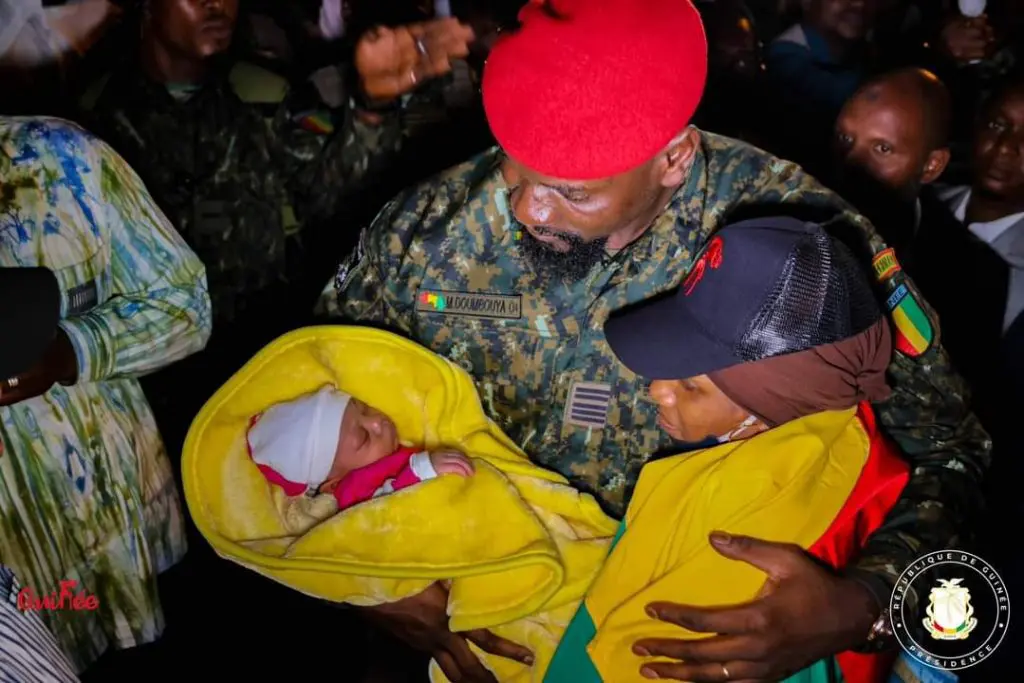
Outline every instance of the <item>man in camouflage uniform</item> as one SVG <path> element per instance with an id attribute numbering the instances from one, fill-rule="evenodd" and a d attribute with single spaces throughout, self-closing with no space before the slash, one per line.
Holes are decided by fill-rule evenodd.
<path id="1" fill-rule="evenodd" d="M 360 39 L 340 108 L 330 109 L 311 81 L 291 89 L 286 79 L 266 69 L 226 57 L 237 18 L 238 0 L 193 3 L 180 0 L 150 0 L 143 4 L 142 37 L 138 56 L 97 83 L 82 100 L 89 125 L 120 152 L 141 175 L 155 198 L 207 267 L 217 334 L 225 325 L 255 318 L 263 321 L 287 307 L 290 281 L 303 274 L 310 254 L 299 239 L 304 227 L 321 226 L 338 216 L 377 177 L 375 173 L 401 144 L 397 98 L 424 80 L 446 72 L 449 57 L 465 55 L 473 32 L 452 20 L 373 32 Z"/>
<path id="2" fill-rule="evenodd" d="M 598 497 L 611 513 L 622 514 L 642 465 L 655 453 L 680 448 L 658 427 L 657 407 L 647 399 L 647 381 L 624 368 L 607 345 L 601 328 L 611 312 L 679 287 L 702 247 L 721 224 L 764 210 L 826 219 L 831 232 L 872 259 L 889 307 L 922 303 L 870 224 L 799 168 L 744 144 L 687 127 L 704 85 L 706 54 L 699 19 L 688 3 L 677 0 L 564 0 L 554 9 L 538 1 L 526 7 L 519 32 L 495 47 L 484 72 L 483 92 L 489 123 L 502 149 L 489 151 L 395 197 L 362 236 L 359 249 L 338 272 L 333 312 L 344 319 L 389 326 L 454 361 L 473 375 L 485 410 L 530 456 Z M 797 549 L 748 538 L 715 539 L 718 552 L 764 569 L 774 590 L 746 606 L 712 609 L 662 605 L 651 608 L 661 618 L 716 637 L 668 642 L 652 653 L 686 661 L 659 672 L 664 677 L 687 681 L 778 680 L 820 659 L 851 648 L 889 646 L 887 607 L 897 575 L 923 552 L 958 545 L 981 501 L 979 482 L 987 466 L 991 443 L 966 404 L 967 391 L 938 342 L 930 319 L 916 331 L 924 343 L 895 354 L 889 372 L 892 398 L 874 408 L 912 465 L 912 477 L 895 509 L 852 568 L 840 577 L 826 572 Z M 446 631 L 444 588 L 437 585 L 416 598 L 367 611 L 411 644 L 432 653 L 452 680 L 486 680 L 463 639 Z M 526 652 L 487 633 L 462 634 L 481 648 L 526 661 Z"/>

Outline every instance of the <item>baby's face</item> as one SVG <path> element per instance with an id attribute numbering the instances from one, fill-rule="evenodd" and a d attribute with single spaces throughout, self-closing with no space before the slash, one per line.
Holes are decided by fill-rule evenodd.
<path id="1" fill-rule="evenodd" d="M 338 445 L 329 480 L 338 479 L 351 471 L 378 461 L 394 453 L 399 447 L 397 430 L 393 422 L 388 416 L 353 397 L 347 405 L 341 424 Z"/>

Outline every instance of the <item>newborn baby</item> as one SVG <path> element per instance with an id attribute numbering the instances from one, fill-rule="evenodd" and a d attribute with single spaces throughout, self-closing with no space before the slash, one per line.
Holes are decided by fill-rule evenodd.
<path id="1" fill-rule="evenodd" d="M 451 450 L 425 451 L 400 445 L 396 427 L 389 417 L 363 402 L 331 386 L 325 386 L 315 393 L 277 404 L 252 418 L 247 435 L 249 453 L 263 474 L 270 482 L 281 486 L 289 497 L 304 494 L 333 494 L 339 510 L 444 474 L 473 475 L 473 465 L 465 455 Z"/>

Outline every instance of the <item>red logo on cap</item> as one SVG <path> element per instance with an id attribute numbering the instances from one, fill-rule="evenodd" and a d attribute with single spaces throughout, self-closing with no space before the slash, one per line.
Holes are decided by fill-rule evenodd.
<path id="1" fill-rule="evenodd" d="M 722 241 L 720 237 L 713 237 L 703 255 L 697 260 L 682 286 L 684 291 L 684 295 L 689 296 L 693 291 L 695 287 L 702 279 L 707 267 L 714 269 L 719 268 L 722 262 Z"/>

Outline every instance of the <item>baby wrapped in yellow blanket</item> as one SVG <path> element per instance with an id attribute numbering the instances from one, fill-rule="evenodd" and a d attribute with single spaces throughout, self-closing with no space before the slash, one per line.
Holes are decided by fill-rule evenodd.
<path id="1" fill-rule="evenodd" d="M 534 466 L 483 413 L 469 375 L 435 354 L 396 336 L 368 328 L 331 326 L 302 329 L 280 338 L 259 353 L 213 396 L 194 421 L 182 456 L 185 497 L 198 528 L 219 554 L 295 589 L 323 599 L 357 605 L 375 605 L 415 595 L 437 580 L 450 580 L 449 612 L 452 631 L 486 628 L 532 649 L 536 662 L 533 668 L 477 652 L 502 681 L 530 681 L 546 669 L 560 636 L 603 561 L 617 523 L 604 515 L 591 497 L 577 493 L 560 476 Z M 270 407 L 314 391 L 331 384 L 390 415 L 404 441 L 429 449 L 450 447 L 472 456 L 476 471 L 472 477 L 440 477 L 355 506 L 335 515 L 331 496 L 293 497 L 268 482 L 247 454 L 246 435 L 252 417 Z"/>
<path id="2" fill-rule="evenodd" d="M 358 605 L 376 605 L 416 595 L 438 580 L 450 581 L 448 611 L 453 632 L 484 628 L 532 650 L 536 662 L 530 667 L 471 648 L 502 683 L 593 680 L 639 681 L 642 659 L 631 653 L 631 643 L 642 637 L 701 637 L 644 616 L 642 606 L 654 598 L 692 604 L 734 604 L 752 599 L 764 583 L 764 572 L 716 554 L 705 539 L 713 528 L 811 547 L 830 534 L 841 541 L 863 527 L 858 509 L 877 500 L 887 509 L 905 468 L 870 455 L 874 429 L 851 409 L 817 414 L 779 426 L 753 438 L 663 460 L 646 465 L 627 515 L 628 529 L 609 559 L 608 549 L 619 525 L 602 513 L 593 498 L 577 493 L 558 475 L 536 467 L 483 414 L 470 376 L 435 354 L 399 337 L 367 328 L 334 326 L 303 329 L 289 334 L 264 349 L 212 397 L 193 423 L 183 454 L 184 489 L 189 509 L 200 531 L 222 556 L 314 597 Z M 473 477 L 437 477 L 336 513 L 333 496 L 290 496 L 267 480 L 247 452 L 246 434 L 253 415 L 331 384 L 388 413 L 403 439 L 425 449 L 451 447 L 473 457 Z M 582 656 L 553 662 L 557 646 L 585 595 L 590 629 L 569 631 L 562 651 Z M 436 683 L 446 680 L 434 663 L 430 675 Z"/>

